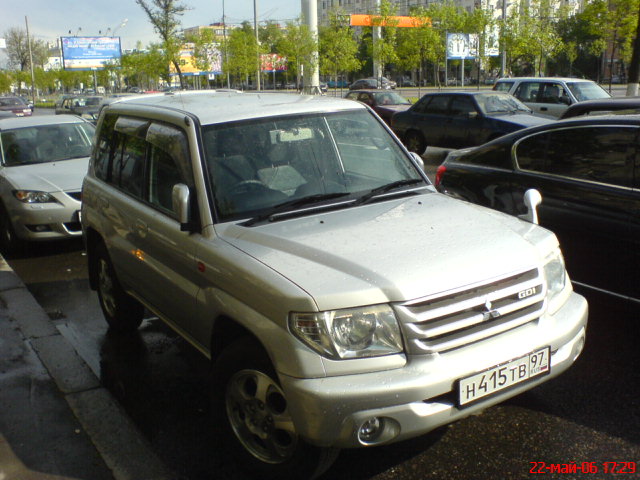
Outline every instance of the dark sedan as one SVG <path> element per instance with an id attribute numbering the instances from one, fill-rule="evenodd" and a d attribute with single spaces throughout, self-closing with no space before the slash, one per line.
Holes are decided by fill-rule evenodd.
<path id="1" fill-rule="evenodd" d="M 426 94 L 408 110 L 396 114 L 392 117 L 391 126 L 410 151 L 423 154 L 427 146 L 450 148 L 461 148 L 479 145 L 493 139 L 523 128 L 551 122 L 555 119 L 534 114 L 531 110 L 511 95 L 500 92 L 442 92 Z"/>
<path id="2" fill-rule="evenodd" d="M 367 90 L 351 90 L 345 96 L 345 98 L 359 101 L 371 107 L 386 123 L 390 123 L 391 118 L 396 112 L 407 110 L 411 105 L 410 101 L 397 93 L 393 91 Z"/>
<path id="3" fill-rule="evenodd" d="M 23 117 L 32 115 L 32 109 L 21 97 L 13 96 L 2 96 L 0 99 L 0 111 L 11 112 L 13 115 Z"/>
<path id="4" fill-rule="evenodd" d="M 514 215 L 524 215 L 523 195 L 528 188 L 535 188 L 541 192 L 543 200 L 538 209 L 540 224 L 555 232 L 560 240 L 571 278 L 581 284 L 640 301 L 640 115 L 608 115 L 576 118 L 519 131 L 476 148 L 451 152 L 436 174 L 436 187 L 442 192 Z"/>
<path id="5" fill-rule="evenodd" d="M 569 106 L 560 118 L 563 119 L 586 115 L 601 115 L 614 112 L 621 114 L 640 114 L 640 97 L 616 97 L 609 98 L 590 100 L 579 102 Z"/>

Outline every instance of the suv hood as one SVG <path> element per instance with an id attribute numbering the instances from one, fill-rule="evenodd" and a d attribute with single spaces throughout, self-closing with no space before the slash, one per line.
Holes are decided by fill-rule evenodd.
<path id="1" fill-rule="evenodd" d="M 49 192 L 64 191 L 80 191 L 82 186 L 83 179 L 87 172 L 88 168 L 89 157 L 28 165 L 6 167 L 0 170 L 0 174 L 17 189 L 33 190 Z"/>
<path id="2" fill-rule="evenodd" d="M 243 227 L 232 223 L 217 227 L 219 235 L 228 242 L 289 279 L 312 296 L 320 310 L 411 300 L 484 281 L 510 273 L 539 266 L 543 255 L 557 244 L 554 235 L 539 227 L 500 213 L 453 199 L 437 193 L 429 193 L 399 200 L 394 200 L 254 227 Z"/>

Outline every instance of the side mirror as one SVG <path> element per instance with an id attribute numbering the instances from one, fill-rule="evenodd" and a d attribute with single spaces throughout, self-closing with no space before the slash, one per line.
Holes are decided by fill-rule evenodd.
<path id="1" fill-rule="evenodd" d="M 410 154 L 415 163 L 423 170 L 424 170 L 424 162 L 421 156 L 414 152 L 410 152 Z"/>
<path id="2" fill-rule="evenodd" d="M 523 200 L 525 205 L 527 209 L 527 213 L 519 216 L 522 219 L 531 222 L 529 223 L 539 224 L 537 209 L 538 205 L 542 202 L 542 197 L 539 191 L 535 189 L 529 189 L 525 192 Z"/>
<path id="3" fill-rule="evenodd" d="M 468 112 L 468 118 L 471 119 L 475 119 L 479 117 L 479 116 L 478 112 L 474 112 L 476 111 L 472 112 Z"/>
<path id="4" fill-rule="evenodd" d="M 172 208 L 178 219 L 181 231 L 190 231 L 192 226 L 191 222 L 190 207 L 190 192 L 188 186 L 184 184 L 177 184 L 173 186 L 172 193 Z"/>

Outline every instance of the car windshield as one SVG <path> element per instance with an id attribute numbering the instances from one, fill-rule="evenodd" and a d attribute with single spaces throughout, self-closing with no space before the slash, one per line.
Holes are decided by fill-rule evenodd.
<path id="1" fill-rule="evenodd" d="M 89 156 L 91 152 L 94 132 L 94 128 L 90 123 L 84 122 L 80 123 L 69 123 L 46 125 L 4 130 L 0 136 L 4 165 L 9 167 L 30 164 L 45 163 Z"/>
<path id="2" fill-rule="evenodd" d="M 394 92 L 382 92 L 376 93 L 374 95 L 377 105 L 409 105 L 410 101 L 398 94 Z"/>
<path id="3" fill-rule="evenodd" d="M 208 173 L 210 177 L 218 214 L 221 220 L 234 220 L 263 215 L 276 210 L 280 212 L 283 205 L 291 210 L 319 202 L 339 202 L 353 204 L 360 198 L 375 189 L 392 184 L 399 189 L 421 188 L 427 184 L 401 148 L 375 118 L 365 111 L 324 114 L 310 114 L 268 118 L 248 122 L 214 125 L 205 128 L 203 136 Z"/>
<path id="4" fill-rule="evenodd" d="M 524 112 L 530 112 L 531 110 L 525 105 L 513 96 L 509 95 L 494 93 L 486 93 L 474 96 L 481 110 L 485 114 L 507 113 Z"/>
<path id="5" fill-rule="evenodd" d="M 15 97 L 4 97 L 0 98 L 0 106 L 21 106 L 25 104 L 22 100 L 22 99 Z"/>
<path id="6" fill-rule="evenodd" d="M 597 84 L 593 82 L 566 82 L 569 89 L 579 102 L 580 101 L 591 100 L 603 98 L 611 98 L 610 94 Z"/>

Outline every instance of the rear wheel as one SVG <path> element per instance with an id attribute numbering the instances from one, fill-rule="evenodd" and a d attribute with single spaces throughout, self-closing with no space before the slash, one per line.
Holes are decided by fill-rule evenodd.
<path id="1" fill-rule="evenodd" d="M 100 243 L 96 248 L 97 285 L 97 289 L 100 305 L 107 323 L 111 329 L 122 332 L 134 331 L 139 327 L 143 319 L 144 311 L 144 307 L 136 300 L 125 292 L 122 288 L 116 276 L 108 253 L 104 244 Z"/>
<path id="2" fill-rule="evenodd" d="M 427 147 L 424 137 L 421 133 L 414 131 L 409 131 L 405 137 L 405 144 L 408 150 L 416 153 L 419 155 L 423 155 Z"/>
<path id="3" fill-rule="evenodd" d="M 339 450 L 311 446 L 298 436 L 289 409 L 287 398 L 280 386 L 270 361 L 260 344 L 251 338 L 241 338 L 230 345 L 221 353 L 214 366 L 212 399 L 213 415 L 218 419 L 217 424 L 222 425 L 226 444 L 236 459 L 240 468 L 247 470 L 253 478 L 270 479 L 312 479 L 323 473 L 336 459 Z"/>

